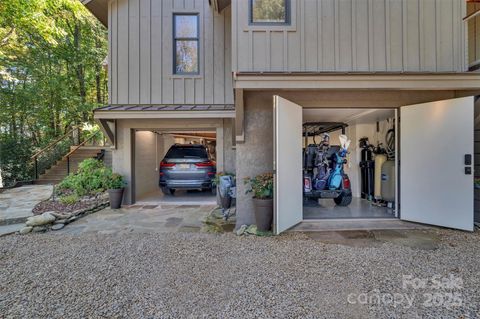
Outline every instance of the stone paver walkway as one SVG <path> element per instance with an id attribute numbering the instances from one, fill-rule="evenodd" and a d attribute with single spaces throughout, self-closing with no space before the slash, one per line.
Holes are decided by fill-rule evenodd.
<path id="1" fill-rule="evenodd" d="M 123 233 L 146 233 L 169 232 L 198 232 L 203 225 L 202 219 L 217 206 L 214 205 L 134 205 L 115 210 L 108 208 L 75 221 L 56 233 L 63 234 L 71 234 L 94 233 L 104 234 Z"/>
<path id="2" fill-rule="evenodd" d="M 49 185 L 27 185 L 7 190 L 0 194 L 0 225 L 5 225 L 25 222 L 26 218 L 32 216 L 32 209 L 40 202 L 49 198 L 53 191 L 53 186 Z"/>

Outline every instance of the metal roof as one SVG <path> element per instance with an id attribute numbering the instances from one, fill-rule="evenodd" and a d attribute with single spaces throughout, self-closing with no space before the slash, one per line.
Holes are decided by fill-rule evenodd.
<path id="1" fill-rule="evenodd" d="M 118 112 L 139 111 L 152 112 L 175 111 L 181 112 L 184 111 L 234 111 L 235 109 L 234 104 L 223 104 L 193 105 L 174 105 L 170 104 L 152 105 L 145 105 L 109 105 L 97 108 L 93 112 Z"/>

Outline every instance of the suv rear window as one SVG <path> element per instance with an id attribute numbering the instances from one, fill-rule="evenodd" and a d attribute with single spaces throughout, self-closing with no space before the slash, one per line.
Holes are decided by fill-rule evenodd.
<path id="1" fill-rule="evenodd" d="M 207 152 L 205 148 L 193 147 L 172 147 L 167 153 L 165 157 L 165 158 L 169 159 L 184 158 L 208 158 L 208 156 Z"/>

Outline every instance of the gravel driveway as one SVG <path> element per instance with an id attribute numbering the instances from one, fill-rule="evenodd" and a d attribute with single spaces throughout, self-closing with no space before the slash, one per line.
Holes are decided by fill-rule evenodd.
<path id="1" fill-rule="evenodd" d="M 232 234 L 217 235 L 197 233 L 115 234 L 82 234 L 74 236 L 55 233 L 0 237 L 0 317 L 11 318 L 193 318 L 200 317 L 245 318 L 256 317 L 271 318 L 358 318 L 375 317 L 408 318 L 421 317 L 444 318 L 477 318 L 480 314 L 480 235 L 444 230 L 435 230 L 440 239 L 438 249 L 417 249 L 391 242 L 369 247 L 355 247 L 324 243 L 301 234 L 279 236 L 274 238 L 237 237 Z M 421 279 L 430 279 L 435 275 L 438 280 L 453 279 L 458 284 L 440 289 L 420 286 Z M 464 302 L 460 307 L 446 301 L 453 292 Z M 447 299 L 432 305 L 428 299 L 430 292 Z M 415 299 L 410 308 L 401 295 Z M 406 289 L 402 287 L 402 276 L 409 276 Z"/>

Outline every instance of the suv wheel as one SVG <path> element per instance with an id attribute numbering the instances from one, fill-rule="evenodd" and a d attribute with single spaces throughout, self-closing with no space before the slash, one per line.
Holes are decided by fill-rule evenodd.
<path id="1" fill-rule="evenodd" d="M 352 194 L 350 193 L 342 193 L 341 195 L 336 198 L 334 198 L 334 201 L 336 205 L 345 207 L 346 206 L 350 205 L 352 201 Z"/>

